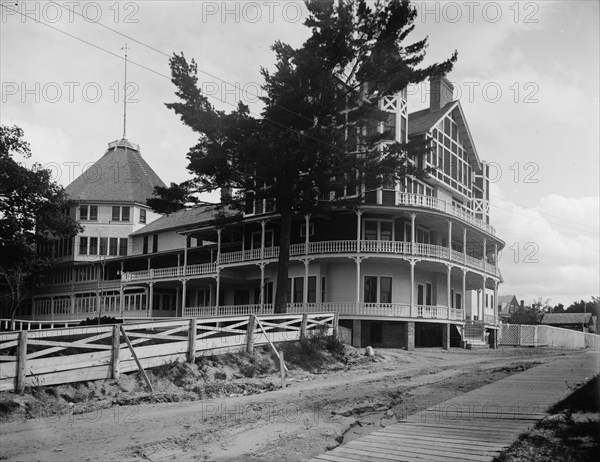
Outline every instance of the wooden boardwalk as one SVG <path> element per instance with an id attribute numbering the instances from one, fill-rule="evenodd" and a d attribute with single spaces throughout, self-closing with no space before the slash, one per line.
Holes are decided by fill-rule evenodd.
<path id="1" fill-rule="evenodd" d="M 510 446 L 520 434 L 526 431 L 547 415 L 546 410 L 572 392 L 575 386 L 588 381 L 600 372 L 599 362 L 600 352 L 588 351 L 574 358 L 560 359 L 541 365 L 490 384 L 412 415 L 399 423 L 376 431 L 317 457 L 314 461 L 382 461 L 490 461 L 503 450 Z"/>

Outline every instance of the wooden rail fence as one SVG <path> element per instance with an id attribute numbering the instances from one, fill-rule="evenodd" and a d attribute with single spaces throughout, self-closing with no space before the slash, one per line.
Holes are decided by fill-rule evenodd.
<path id="1" fill-rule="evenodd" d="M 600 335 L 544 325 L 503 324 L 501 328 L 499 342 L 500 345 L 514 346 L 545 346 L 577 349 L 580 348 L 590 348 L 596 350 L 600 350 Z"/>
<path id="2" fill-rule="evenodd" d="M 251 352 L 254 346 L 287 341 L 293 341 L 312 336 L 318 332 L 328 335 L 337 334 L 338 316 L 334 313 L 291 314 L 235 316 L 205 319 L 184 319 L 126 324 L 90 326 L 0 333 L 0 391 L 22 391 L 25 386 L 41 386 L 91 380 L 117 378 L 123 373 L 161 365 L 174 361 L 186 360 L 192 363 L 197 355 L 210 355 L 244 350 Z"/>

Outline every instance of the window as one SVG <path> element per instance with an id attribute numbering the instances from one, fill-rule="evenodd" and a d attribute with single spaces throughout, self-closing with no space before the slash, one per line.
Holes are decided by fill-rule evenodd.
<path id="1" fill-rule="evenodd" d="M 79 236 L 79 254 L 82 255 L 87 255 L 88 251 L 88 237 L 83 236 Z"/>
<path id="2" fill-rule="evenodd" d="M 145 224 L 146 222 L 146 210 L 144 209 L 140 209 L 140 217 L 139 222 Z"/>
<path id="3" fill-rule="evenodd" d="M 153 253 L 159 252 L 158 251 L 158 242 L 159 236 L 158 234 L 154 234 L 153 237 Z"/>
<path id="4" fill-rule="evenodd" d="M 125 256 L 127 255 L 128 239 L 126 238 L 120 238 L 119 243 L 119 256 Z"/>
<path id="5" fill-rule="evenodd" d="M 302 303 L 303 301 L 304 285 L 304 277 L 295 277 L 293 283 L 293 303 Z"/>
<path id="6" fill-rule="evenodd" d="M 455 296 L 455 307 L 459 309 L 462 309 L 462 294 L 460 293 L 456 293 Z"/>
<path id="7" fill-rule="evenodd" d="M 417 305 L 432 305 L 432 283 L 426 283 L 424 284 L 418 284 L 417 289 Z"/>
<path id="8" fill-rule="evenodd" d="M 117 254 L 118 246 L 118 238 L 110 238 L 109 251 L 109 255 L 114 256 L 118 255 Z"/>
<path id="9" fill-rule="evenodd" d="M 364 240 L 373 240 L 392 241 L 394 233 L 393 234 L 394 227 L 392 221 L 374 220 L 365 220 L 364 227 Z"/>
<path id="10" fill-rule="evenodd" d="M 90 237 L 89 240 L 90 243 L 89 248 L 89 255 L 97 255 L 98 253 L 98 238 L 94 237 Z"/>
<path id="11" fill-rule="evenodd" d="M 130 207 L 128 206 L 112 206 L 112 221 L 130 221 Z"/>
<path id="12" fill-rule="evenodd" d="M 143 239 L 143 249 L 142 253 L 145 254 L 149 253 L 148 252 L 148 242 L 149 238 L 148 236 L 144 236 Z"/>
<path id="13" fill-rule="evenodd" d="M 84 220 L 97 221 L 98 219 L 98 207 L 94 205 L 89 206 L 87 205 L 83 205 L 79 206 L 80 220 Z"/>
<path id="14" fill-rule="evenodd" d="M 450 304 L 451 308 L 455 308 L 455 298 L 454 289 L 451 289 L 451 291 Z"/>
<path id="15" fill-rule="evenodd" d="M 364 276 L 364 302 L 369 303 L 392 303 L 392 278 L 384 276 Z"/>
<path id="16" fill-rule="evenodd" d="M 107 255 L 108 247 L 108 238 L 104 237 L 101 237 L 100 240 L 100 250 L 99 255 Z"/>
<path id="17" fill-rule="evenodd" d="M 306 224 L 305 223 L 300 225 L 300 237 L 306 237 Z M 314 223 L 309 223 L 309 236 L 313 236 L 314 234 Z"/>
<path id="18" fill-rule="evenodd" d="M 316 303 L 316 299 L 317 289 L 316 285 L 317 280 L 316 276 L 309 276 L 308 281 L 308 298 L 307 302 L 310 303 Z"/>
<path id="19" fill-rule="evenodd" d="M 261 247 L 262 231 L 257 231 L 252 233 L 251 238 L 251 249 L 260 249 Z M 274 243 L 274 237 L 273 230 L 269 229 L 270 230 L 265 230 L 265 247 L 273 247 Z"/>

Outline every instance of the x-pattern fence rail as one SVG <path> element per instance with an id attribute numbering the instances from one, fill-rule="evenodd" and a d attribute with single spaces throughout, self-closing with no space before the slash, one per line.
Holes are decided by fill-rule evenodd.
<path id="1" fill-rule="evenodd" d="M 205 319 L 196 318 L 131 324 L 122 324 L 12 332 L 0 334 L 0 391 L 22 391 L 25 386 L 39 386 L 99 379 L 119 378 L 120 373 L 135 371 L 140 367 L 146 368 L 159 366 L 174 361 L 185 360 L 193 362 L 197 355 L 209 355 L 243 350 L 251 352 L 254 346 L 294 340 L 319 334 L 332 335 L 337 331 L 337 315 L 333 313 L 296 314 L 235 316 Z"/>

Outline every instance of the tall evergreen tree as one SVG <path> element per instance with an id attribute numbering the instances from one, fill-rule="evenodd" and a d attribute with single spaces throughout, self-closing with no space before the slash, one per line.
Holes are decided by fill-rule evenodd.
<path id="1" fill-rule="evenodd" d="M 36 251 L 36 247 L 61 239 L 70 238 L 76 235 L 81 228 L 65 211 L 70 205 L 62 187 L 52 180 L 51 171 L 43 169 L 40 164 L 34 164 L 31 169 L 24 166 L 20 157 L 24 159 L 31 157 L 29 144 L 23 139 L 23 131 L 18 127 L 0 126 L 0 304 L 4 312 L 12 318 L 19 311 L 22 302 L 27 296 L 33 277 L 52 267 L 55 261 L 52 255 L 42 255 Z"/>
<path id="2" fill-rule="evenodd" d="M 450 71 L 457 57 L 456 52 L 446 61 L 422 67 L 428 39 L 404 45 L 406 38 L 413 30 L 417 12 L 408 2 L 394 1 L 378 3 L 371 7 L 365 1 L 333 0 L 306 1 L 309 16 L 305 23 L 313 33 L 298 49 L 279 41 L 272 46 L 276 59 L 275 70 L 260 69 L 264 80 L 264 107 L 260 118 L 252 117 L 248 107 L 240 102 L 234 111 L 227 113 L 215 109 L 199 88 L 196 62 L 176 53 L 170 60 L 172 79 L 181 102 L 166 104 L 191 128 L 199 134 L 198 142 L 188 153 L 189 167 L 193 180 L 158 191 L 168 208 L 162 210 L 159 200 L 148 204 L 160 211 L 175 210 L 196 193 L 229 187 L 235 192 L 230 203 L 241 210 L 253 200 L 271 199 L 280 218 L 280 247 L 275 311 L 285 311 L 291 225 L 293 214 L 313 212 L 323 207 L 331 207 L 332 202 L 320 200 L 342 186 L 353 186 L 359 193 L 403 178 L 407 175 L 422 177 L 426 175 L 414 160 L 428 151 L 425 142 L 381 144 L 386 134 L 377 134 L 367 129 L 387 117 L 380 107 L 381 100 L 434 75 L 444 75 Z"/>

